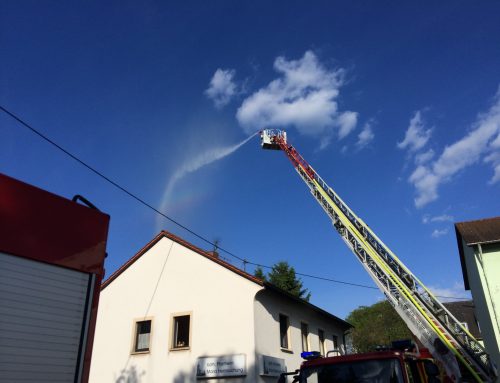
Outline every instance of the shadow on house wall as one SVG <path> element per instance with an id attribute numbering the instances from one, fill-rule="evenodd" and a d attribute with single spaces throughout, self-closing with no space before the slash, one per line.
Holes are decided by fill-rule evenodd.
<path id="1" fill-rule="evenodd" d="M 267 378 L 263 380 L 258 380 L 259 375 L 258 374 L 257 367 L 255 364 L 247 365 L 246 369 L 247 374 L 243 377 L 237 377 L 213 378 L 198 378 L 197 380 L 196 373 L 196 364 L 194 364 L 190 371 L 180 371 L 174 378 L 172 382 L 175 383 L 241 383 L 258 382 L 273 383 L 277 381 L 277 378 Z"/>
<path id="2" fill-rule="evenodd" d="M 181 371 L 173 378 L 172 383 L 204 383 L 202 382 L 211 383 L 241 383 L 256 382 L 258 381 L 268 383 L 275 383 L 279 379 L 276 377 L 260 377 L 262 380 L 258 380 L 259 377 L 256 364 L 247 366 L 247 375 L 244 377 L 230 377 L 215 379 L 197 379 L 196 374 L 196 364 L 188 371 Z M 139 371 L 136 366 L 131 366 L 121 371 L 120 376 L 116 379 L 115 383 L 149 383 L 147 376 L 146 371 Z"/>
<path id="3" fill-rule="evenodd" d="M 120 374 L 120 376 L 116 379 L 115 383 L 140 383 L 142 382 L 142 378 L 146 375 L 146 371 L 141 371 L 140 373 L 136 367 L 136 366 L 133 365 L 127 369 L 123 369 Z"/>

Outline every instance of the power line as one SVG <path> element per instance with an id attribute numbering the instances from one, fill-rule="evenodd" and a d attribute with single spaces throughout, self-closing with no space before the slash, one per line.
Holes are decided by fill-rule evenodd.
<path id="1" fill-rule="evenodd" d="M 0 104 L 0 109 L 32 132 L 64 153 L 85 167 L 89 170 L 134 199 L 143 205 L 147 207 L 168 220 L 191 234 L 213 246 L 216 245 L 177 221 L 171 218 L 141 198 L 129 191 L 105 175 L 64 148 L 34 128 L 17 116 L 2 106 Z M 229 254 L 242 261 L 244 260 L 221 248 L 219 249 Z"/>
<path id="2" fill-rule="evenodd" d="M 308 274 L 301 273 L 299 272 L 295 272 L 295 274 L 301 276 L 309 278 L 321 280 L 331 282 L 348 285 L 352 286 L 378 290 L 378 288 L 377 287 L 360 284 L 337 280 L 324 277 L 316 276 Z M 249 264 L 254 265 L 258 267 L 270 269 L 274 268 L 273 267 L 260 264 L 258 264 L 247 261 L 246 263 Z"/>
<path id="3" fill-rule="evenodd" d="M 315 279 L 341 284 L 357 287 L 365 288 L 370 289 L 379 290 L 378 287 L 371 286 L 349 282 L 339 280 L 323 277 L 313 275 L 297 272 L 294 274 L 301 276 L 309 278 Z M 435 295 L 436 297 L 448 299 L 469 299 L 466 297 L 453 297 L 447 296 Z M 274 267 L 253 263 L 248 261 L 245 263 L 249 264 L 264 268 L 271 269 Z"/>
<path id="4" fill-rule="evenodd" d="M 221 247 L 217 244 L 207 239 L 159 210 L 152 205 L 116 182 L 73 154 L 69 151 L 36 129 L 19 117 L 1 105 L 0 109 L 27 129 L 58 149 L 83 166 L 135 200 L 144 206 L 152 210 L 161 216 L 194 236 L 240 261 L 246 264 L 269 269 L 273 267 L 251 262 Z M 377 287 L 343 281 L 307 274 L 296 272 L 296 275 L 325 281 L 357 287 L 378 290 Z M 437 296 L 441 298 L 454 299 L 466 299 L 468 298 L 450 297 Z"/>

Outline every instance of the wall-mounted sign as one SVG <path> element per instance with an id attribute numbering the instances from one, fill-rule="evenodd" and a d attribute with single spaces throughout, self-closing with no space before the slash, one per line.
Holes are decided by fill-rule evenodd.
<path id="1" fill-rule="evenodd" d="M 259 371 L 260 375 L 265 376 L 278 377 L 282 372 L 286 372 L 286 368 L 284 359 L 278 358 L 273 357 L 265 355 L 261 355 L 260 362 Z"/>
<path id="2" fill-rule="evenodd" d="M 200 357 L 197 361 L 197 378 L 231 377 L 232 376 L 242 376 L 246 375 L 246 354 L 237 354 L 235 355 L 231 355 L 215 357 Z"/>

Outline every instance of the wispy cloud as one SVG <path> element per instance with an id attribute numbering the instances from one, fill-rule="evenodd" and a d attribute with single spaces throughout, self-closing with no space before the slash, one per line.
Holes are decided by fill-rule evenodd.
<path id="1" fill-rule="evenodd" d="M 339 139 L 342 139 L 351 133 L 355 128 L 357 123 L 358 115 L 356 112 L 348 111 L 340 114 L 337 119 L 337 122 L 339 129 L 338 135 Z"/>
<path id="2" fill-rule="evenodd" d="M 462 170 L 478 162 L 483 157 L 484 162 L 492 165 L 494 173 L 489 183 L 495 183 L 500 181 L 500 88 L 497 93 L 493 104 L 487 112 L 479 115 L 468 134 L 454 143 L 445 147 L 440 156 L 434 161 L 426 165 L 418 165 L 409 178 L 409 182 L 416 188 L 417 195 L 414 201 L 417 208 L 422 207 L 438 198 L 438 190 L 441 184 L 452 180 L 454 176 Z"/>
<path id="3" fill-rule="evenodd" d="M 454 218 L 453 216 L 445 214 L 441 214 L 443 215 L 433 216 L 426 215 L 422 218 L 422 222 L 425 224 L 429 223 L 442 222 L 453 222 Z"/>
<path id="4" fill-rule="evenodd" d="M 417 165 L 421 165 L 426 163 L 432 159 L 434 157 L 435 153 L 433 149 L 432 149 L 427 150 L 427 151 L 419 153 L 415 155 L 415 162 Z"/>
<path id="5" fill-rule="evenodd" d="M 461 283 L 455 282 L 451 287 L 429 286 L 428 287 L 434 295 L 438 296 L 441 301 L 444 302 L 464 300 L 470 299 L 470 294 L 466 291 Z"/>
<path id="6" fill-rule="evenodd" d="M 423 121 L 421 111 L 417 111 L 411 119 L 409 126 L 405 134 L 403 141 L 397 143 L 397 147 L 400 149 L 407 149 L 411 152 L 415 152 L 419 150 L 425 146 L 430 138 L 432 133 L 432 129 L 426 129 Z"/>
<path id="7" fill-rule="evenodd" d="M 180 166 L 176 170 L 169 179 L 165 187 L 160 206 L 160 211 L 166 211 L 172 198 L 175 187 L 179 181 L 189 174 L 194 172 L 214 162 L 222 159 L 233 153 L 255 136 L 256 132 L 244 140 L 234 145 L 221 147 L 209 148 L 198 155 L 190 158 Z M 160 216 L 158 219 L 158 228 L 161 229 L 163 220 Z"/>
<path id="8" fill-rule="evenodd" d="M 365 147 L 371 142 L 373 141 L 375 137 L 372 127 L 373 121 L 368 121 L 368 122 L 364 124 L 362 131 L 358 134 L 358 139 L 356 143 L 356 147 L 359 149 L 363 149 Z"/>
<path id="9" fill-rule="evenodd" d="M 432 238 L 438 238 L 447 234 L 448 234 L 449 230 L 446 228 L 444 229 L 434 229 L 431 235 Z"/>
<path id="10" fill-rule="evenodd" d="M 340 89 L 344 83 L 344 69 L 327 69 L 312 51 L 307 51 L 302 58 L 295 60 L 288 60 L 282 56 L 275 59 L 274 68 L 279 76 L 264 87 L 258 90 L 245 99 L 239 108 L 236 116 L 241 126 L 249 133 L 267 127 L 282 127 L 293 126 L 302 134 L 320 138 L 322 147 L 326 147 L 336 133 L 338 138 L 342 139 L 351 133 L 357 124 L 358 114 L 352 111 L 339 111 L 337 101 L 340 93 Z"/>
<path id="11" fill-rule="evenodd" d="M 498 134 L 496 138 L 490 145 L 491 152 L 485 157 L 484 161 L 487 163 L 491 163 L 494 171 L 494 174 L 489 183 L 493 184 L 500 181 L 500 134 Z"/>
<path id="12" fill-rule="evenodd" d="M 222 69 L 218 68 L 215 72 L 211 80 L 210 81 L 209 86 L 205 91 L 206 96 L 213 101 L 215 106 L 220 109 L 229 103 L 233 97 L 237 94 L 237 86 L 235 82 L 234 83 L 235 70 L 227 69 Z"/>

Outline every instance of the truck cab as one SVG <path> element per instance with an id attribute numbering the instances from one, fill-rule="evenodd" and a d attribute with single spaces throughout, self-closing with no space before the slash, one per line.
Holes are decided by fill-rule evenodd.
<path id="1" fill-rule="evenodd" d="M 430 383 L 443 382 L 444 377 L 430 356 L 402 351 L 390 350 L 384 351 L 329 357 L 312 357 L 302 363 L 300 369 L 295 372 L 291 382 L 306 383 L 417 383 Z M 281 383 L 288 382 L 284 374 L 278 382 Z"/>

